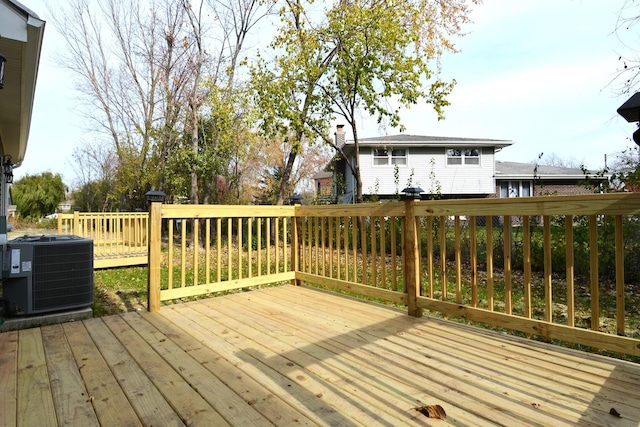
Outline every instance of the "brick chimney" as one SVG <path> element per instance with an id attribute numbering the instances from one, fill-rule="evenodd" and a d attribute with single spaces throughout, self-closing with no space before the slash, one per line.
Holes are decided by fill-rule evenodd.
<path id="1" fill-rule="evenodd" d="M 336 127 L 335 138 L 335 142 L 336 146 L 341 147 L 345 146 L 345 138 L 344 125 L 340 124 L 339 123 Z"/>

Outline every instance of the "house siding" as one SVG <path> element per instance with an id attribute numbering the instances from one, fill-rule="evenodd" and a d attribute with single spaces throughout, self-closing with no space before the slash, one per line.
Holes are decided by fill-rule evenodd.
<path id="1" fill-rule="evenodd" d="M 480 165 L 447 165 L 446 156 L 446 148 L 440 147 L 415 147 L 407 148 L 407 164 L 398 166 L 398 181 L 394 180 L 394 165 L 374 166 L 373 161 L 373 147 L 361 147 L 360 152 L 360 165 L 364 194 L 376 194 L 382 196 L 395 195 L 408 185 L 419 186 L 428 193 L 439 193 L 443 195 L 467 195 L 471 194 L 482 195 L 493 194 L 495 190 L 494 171 L 494 147 L 481 148 Z M 349 170 L 347 175 L 347 191 L 352 190 L 354 181 Z"/>

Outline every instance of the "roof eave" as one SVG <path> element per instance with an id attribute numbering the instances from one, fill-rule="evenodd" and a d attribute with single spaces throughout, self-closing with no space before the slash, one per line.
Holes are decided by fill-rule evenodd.
<path id="1" fill-rule="evenodd" d="M 460 147 L 489 147 L 504 148 L 513 145 L 514 141 L 496 140 L 462 140 L 458 141 L 454 140 L 450 141 L 396 141 L 391 140 L 387 141 L 359 141 L 359 146 L 362 147 L 398 146 L 409 147 L 427 147 L 448 148 L 457 146 Z M 346 141 L 344 147 L 354 147 L 355 143 L 352 141 Z"/>
<path id="2" fill-rule="evenodd" d="M 15 0 L 5 0 L 4 5 L 11 8 L 19 18 L 13 22 L 22 29 L 18 37 L 11 38 L 7 37 L 0 38 L 0 50 L 7 59 L 4 88 L 0 93 L 0 107 L 3 111 L 0 115 L 0 140 L 3 156 L 10 155 L 15 166 L 19 166 L 23 162 L 26 152 L 30 130 L 37 79 L 45 24 L 38 16 Z M 8 13 L 6 19 L 14 19 Z"/>

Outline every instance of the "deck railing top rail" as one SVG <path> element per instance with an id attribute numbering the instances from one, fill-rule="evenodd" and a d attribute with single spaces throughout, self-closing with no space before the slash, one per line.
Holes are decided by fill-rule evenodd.
<path id="1" fill-rule="evenodd" d="M 476 216 L 501 215 L 519 216 L 526 215 L 532 216 L 543 215 L 640 215 L 640 193 L 609 193 L 569 196 L 543 196 L 512 198 L 464 199 L 421 201 L 416 203 L 416 214 L 426 216 L 455 215 Z"/>

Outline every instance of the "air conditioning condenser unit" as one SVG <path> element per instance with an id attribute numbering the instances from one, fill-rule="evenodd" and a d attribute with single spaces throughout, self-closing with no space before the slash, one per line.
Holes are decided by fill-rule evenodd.
<path id="1" fill-rule="evenodd" d="M 42 313 L 85 307 L 94 303 L 93 240 L 67 235 L 45 235 L 43 236 L 24 236 L 7 242 L 6 250 L 3 255 L 2 272 L 2 296 L 9 315 L 24 315 Z"/>

